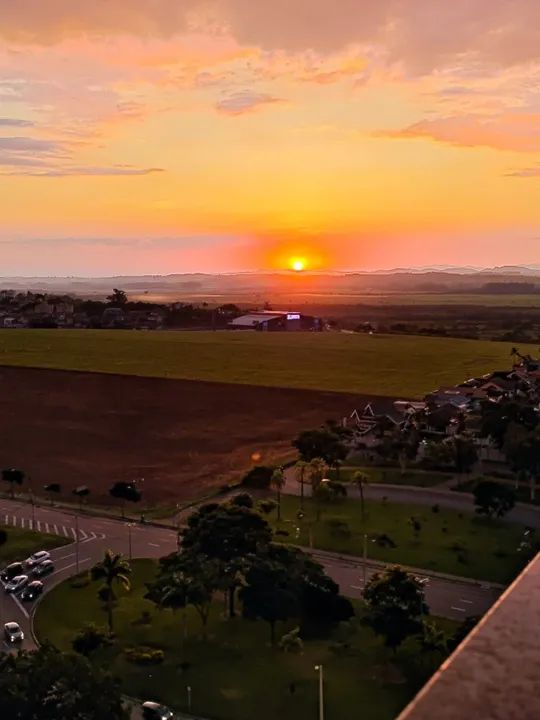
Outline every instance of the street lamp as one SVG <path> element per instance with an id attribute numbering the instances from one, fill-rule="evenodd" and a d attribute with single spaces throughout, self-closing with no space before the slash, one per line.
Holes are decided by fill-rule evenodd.
<path id="1" fill-rule="evenodd" d="M 318 671 L 319 687 L 319 720 L 324 720 L 324 688 L 323 669 L 323 665 L 317 665 L 314 669 Z"/>
<path id="2" fill-rule="evenodd" d="M 127 522 L 128 534 L 128 551 L 129 559 L 131 562 L 132 558 L 132 540 L 131 529 L 135 523 L 131 522 Z"/>
<path id="3" fill-rule="evenodd" d="M 186 688 L 187 694 L 187 708 L 189 713 L 191 713 L 192 701 L 192 690 L 191 686 L 188 685 Z"/>

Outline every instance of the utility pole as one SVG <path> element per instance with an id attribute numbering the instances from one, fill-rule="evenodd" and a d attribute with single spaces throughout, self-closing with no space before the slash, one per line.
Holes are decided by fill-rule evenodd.
<path id="1" fill-rule="evenodd" d="M 186 688 L 187 694 L 187 705 L 188 713 L 191 713 L 192 703 L 192 690 L 191 686 L 188 685 Z"/>
<path id="2" fill-rule="evenodd" d="M 319 720 L 324 720 L 324 691 L 323 668 L 322 664 L 315 666 L 315 670 L 318 671 L 319 681 Z"/>
<path id="3" fill-rule="evenodd" d="M 128 551 L 129 559 L 131 562 L 132 558 L 132 539 L 131 530 L 133 523 L 129 522 L 127 523 L 128 531 Z"/>
<path id="4" fill-rule="evenodd" d="M 366 585 L 367 565 L 367 534 L 364 533 L 363 538 L 363 587 L 365 592 Z"/>

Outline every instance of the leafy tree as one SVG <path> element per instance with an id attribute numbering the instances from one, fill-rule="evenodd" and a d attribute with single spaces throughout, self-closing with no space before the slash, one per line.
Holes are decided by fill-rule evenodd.
<path id="1" fill-rule="evenodd" d="M 348 450 L 344 444 L 342 438 L 335 432 L 325 428 L 304 431 L 293 441 L 292 445 L 297 449 L 302 460 L 309 462 L 317 458 L 322 458 L 330 467 L 337 467 L 348 456 Z"/>
<path id="2" fill-rule="evenodd" d="M 267 515 L 271 514 L 276 508 L 278 504 L 274 500 L 270 499 L 260 500 L 257 506 L 258 510 L 264 514 Z"/>
<path id="3" fill-rule="evenodd" d="M 505 442 L 507 433 L 511 425 L 518 425 L 522 427 L 526 430 L 533 430 L 538 424 L 539 420 L 538 413 L 530 403 L 513 400 L 511 401 L 502 401 L 498 403 L 488 402 L 484 403 L 482 410 L 482 426 L 481 430 L 484 437 L 492 437 L 498 447 L 502 448 Z"/>
<path id="4" fill-rule="evenodd" d="M 94 581 L 99 580 L 103 580 L 104 584 L 98 592 L 98 596 L 105 604 L 107 612 L 109 631 L 111 635 L 113 631 L 113 607 L 117 597 L 115 591 L 115 586 L 119 585 L 127 591 L 131 589 L 129 577 L 131 573 L 131 567 L 121 554 L 114 554 L 111 550 L 107 550 L 102 561 L 95 565 L 91 570 L 91 576 Z"/>
<path id="5" fill-rule="evenodd" d="M 515 506 L 516 495 L 514 490 L 508 485 L 489 480 L 485 480 L 476 484 L 473 491 L 474 497 L 474 502 L 477 514 L 484 514 L 489 517 L 502 517 L 510 511 Z"/>
<path id="6" fill-rule="evenodd" d="M 299 615 L 299 599 L 296 585 L 287 570 L 286 566 L 267 557 L 254 557 L 245 575 L 245 583 L 240 592 L 244 617 L 251 620 L 261 619 L 270 624 L 271 645 L 275 645 L 275 626 L 277 621 L 284 621 Z"/>
<path id="7" fill-rule="evenodd" d="M 429 665 L 432 665 L 435 658 L 440 660 L 441 656 L 445 655 L 447 651 L 447 639 L 445 633 L 441 630 L 432 622 L 424 621 L 421 632 L 418 639 L 420 648 L 421 656 L 428 660 Z"/>
<path id="8" fill-rule="evenodd" d="M 92 666 L 88 660 L 80 655 L 63 653 L 50 645 L 43 645 L 38 650 L 30 652 L 24 650 L 16 654 L 0 653 L 0 717 L 11 720 L 128 720 L 129 712 L 124 708 L 119 683 L 99 668 Z"/>
<path id="9" fill-rule="evenodd" d="M 447 442 L 430 441 L 425 444 L 423 459 L 423 463 L 428 467 L 434 469 L 446 469 L 453 466 L 455 462 L 454 452 L 452 446 Z"/>
<path id="10" fill-rule="evenodd" d="M 526 477 L 529 481 L 531 501 L 535 500 L 536 481 L 540 476 L 540 427 L 533 431 L 523 431 L 515 435 L 505 443 L 505 452 L 510 463 L 515 472 L 520 473 Z M 510 433 L 510 428 L 507 434 L 507 437 Z"/>
<path id="11" fill-rule="evenodd" d="M 249 488 L 256 489 L 268 489 L 270 486 L 272 475 L 275 468 L 268 466 L 263 466 L 259 465 L 252 468 L 245 474 L 242 481 L 242 485 Z"/>
<path id="12" fill-rule="evenodd" d="M 114 288 L 111 295 L 107 296 L 107 300 L 108 304 L 114 307 L 122 307 L 126 305 L 128 301 L 128 298 L 126 292 L 120 289 Z"/>
<path id="13" fill-rule="evenodd" d="M 325 476 L 328 469 L 327 463 L 321 458 L 314 458 L 309 463 L 307 468 L 308 472 L 308 477 L 311 488 L 311 494 L 316 506 L 316 514 L 317 520 L 319 520 L 321 511 L 320 502 L 325 499 L 325 491 L 320 488 L 324 485 L 323 480 L 326 480 Z"/>
<path id="14" fill-rule="evenodd" d="M 474 628 L 480 620 L 480 616 L 470 616 L 458 626 L 451 638 L 447 642 L 447 647 L 449 651 L 455 650 Z"/>
<path id="15" fill-rule="evenodd" d="M 470 472 L 471 469 L 478 460 L 478 454 L 476 448 L 472 439 L 462 435 L 457 435 L 450 441 L 454 456 L 454 463 L 458 473 Z"/>
<path id="16" fill-rule="evenodd" d="M 11 498 L 14 499 L 14 493 L 15 485 L 21 486 L 23 482 L 25 477 L 25 473 L 21 470 L 14 468 L 10 468 L 2 470 L 2 480 L 10 484 L 10 488 Z"/>
<path id="17" fill-rule="evenodd" d="M 391 648 L 395 651 L 407 637 L 418 634 L 422 629 L 422 616 L 429 613 L 429 609 L 425 603 L 423 586 L 419 579 L 396 566 L 374 575 L 367 584 L 364 593 L 364 597 L 368 610 L 366 622 L 377 634 L 383 636 L 386 646 Z"/>
<path id="18" fill-rule="evenodd" d="M 225 504 L 208 504 L 202 506 L 188 518 L 188 526 L 182 533 L 181 546 L 183 551 L 188 551 L 192 553 L 220 563 L 223 582 L 229 593 L 229 614 L 234 616 L 234 595 L 240 581 L 240 575 L 247 556 L 255 554 L 267 547 L 272 537 L 272 531 L 267 521 L 254 510 L 227 503 Z"/>
<path id="19" fill-rule="evenodd" d="M 277 518 L 278 522 L 281 521 L 281 495 L 282 489 L 285 484 L 284 472 L 282 467 L 277 467 L 273 472 L 271 480 L 271 487 L 276 490 L 277 512 Z"/>
<path id="20" fill-rule="evenodd" d="M 59 495 L 61 491 L 61 485 L 58 483 L 51 483 L 44 486 L 45 492 L 49 494 L 51 506 L 53 505 L 53 495 Z"/>
<path id="21" fill-rule="evenodd" d="M 89 623 L 82 628 L 72 641 L 72 648 L 78 653 L 89 657 L 94 651 L 106 645 L 110 644 L 110 637 L 104 629 L 99 627 L 93 623 Z"/>
<path id="22" fill-rule="evenodd" d="M 198 613 L 201 620 L 203 631 L 203 636 L 206 637 L 206 629 L 214 593 L 220 586 L 220 580 L 219 576 L 220 566 L 215 560 L 187 551 L 181 554 L 174 553 L 160 560 L 160 567 L 156 580 L 152 583 L 147 585 L 148 591 L 145 597 L 160 607 L 176 611 L 180 609 L 184 611 L 187 605 L 192 605 Z M 183 612 L 183 638 L 186 634 L 185 612 Z"/>
<path id="23" fill-rule="evenodd" d="M 142 493 L 133 482 L 126 482 L 118 481 L 110 488 L 109 493 L 114 498 L 121 500 L 121 508 L 122 518 L 125 518 L 125 503 L 126 501 L 135 503 L 141 501 Z"/>

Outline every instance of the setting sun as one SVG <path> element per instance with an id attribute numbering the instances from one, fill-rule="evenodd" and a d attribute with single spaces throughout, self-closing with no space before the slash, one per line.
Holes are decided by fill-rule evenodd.
<path id="1" fill-rule="evenodd" d="M 295 258 L 293 260 L 292 258 L 290 265 L 292 270 L 296 272 L 300 272 L 304 270 L 305 268 L 305 262 L 303 259 Z"/>

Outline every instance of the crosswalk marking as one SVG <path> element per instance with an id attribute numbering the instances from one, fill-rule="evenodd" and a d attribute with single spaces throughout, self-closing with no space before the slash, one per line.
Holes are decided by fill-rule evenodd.
<path id="1" fill-rule="evenodd" d="M 24 517 L 21 517 L 21 528 L 25 529 L 24 528 L 25 526 L 24 521 Z"/>
<path id="2" fill-rule="evenodd" d="M 37 523 L 38 531 L 41 532 L 41 523 L 38 519 Z"/>
<path id="3" fill-rule="evenodd" d="M 88 530 L 86 531 L 80 528 L 78 531 L 79 535 L 77 539 L 77 532 L 75 528 L 48 522 L 36 520 L 32 517 L 2 513 L 0 516 L 0 521 L 7 526 L 19 527 L 25 529 L 63 536 L 71 540 L 78 541 L 82 543 L 98 539 L 105 539 L 106 535 L 102 532 L 98 533 Z"/>
<path id="4" fill-rule="evenodd" d="M 69 537 L 67 530 L 65 526 L 62 526 L 63 532 L 66 537 Z"/>
<path id="5" fill-rule="evenodd" d="M 54 525 L 54 530 L 55 534 L 59 535 L 57 534 L 59 534 L 57 525 L 55 523 Z"/>
<path id="6" fill-rule="evenodd" d="M 45 523 L 46 531 L 46 533 L 49 533 L 49 524 L 47 523 Z"/>

